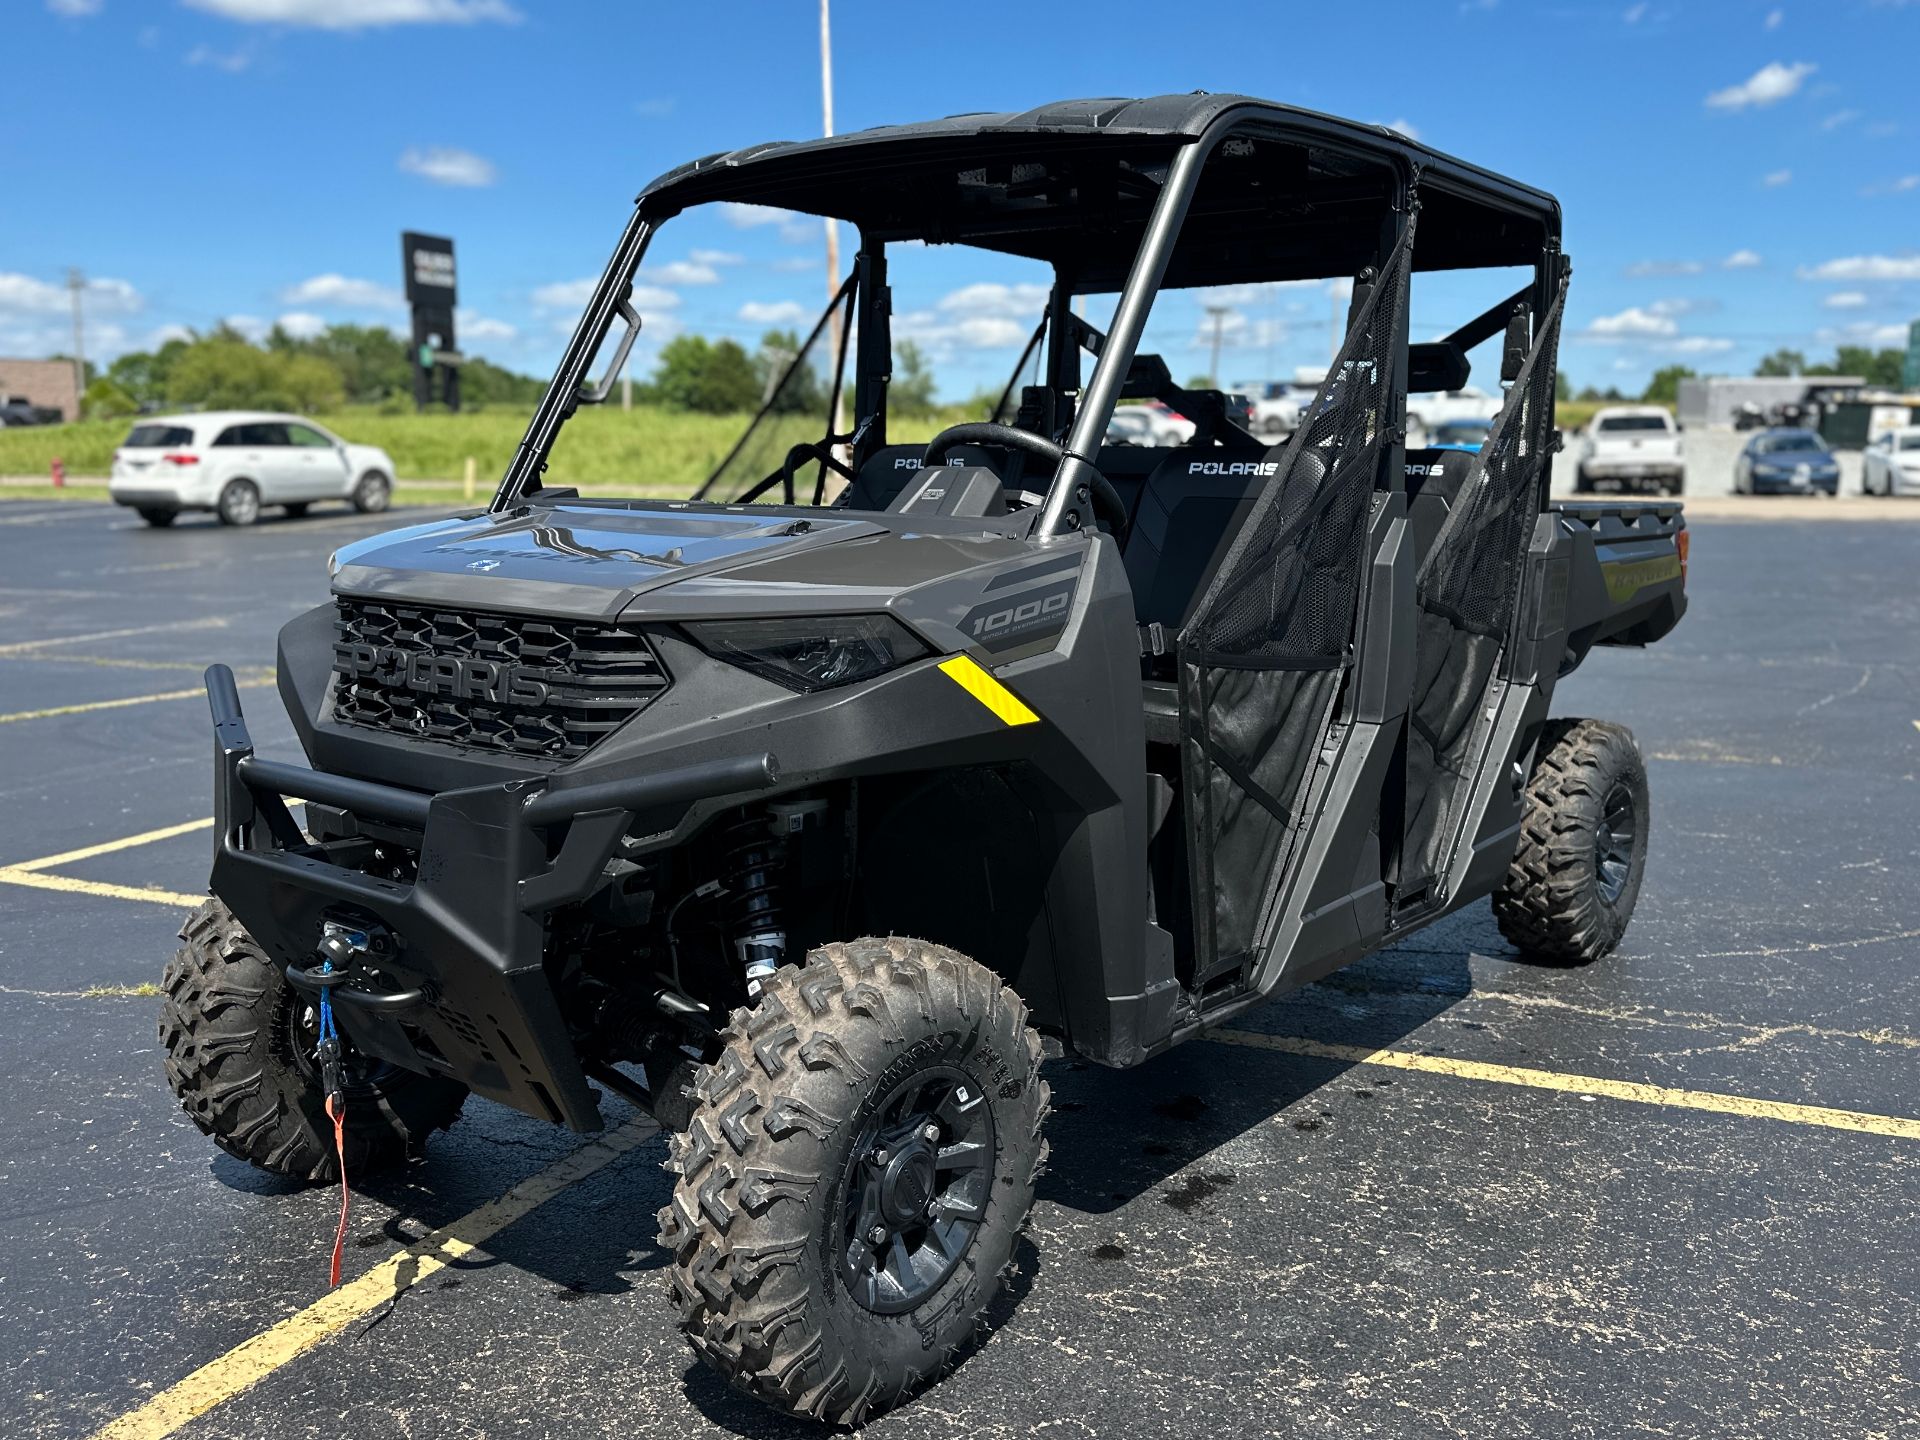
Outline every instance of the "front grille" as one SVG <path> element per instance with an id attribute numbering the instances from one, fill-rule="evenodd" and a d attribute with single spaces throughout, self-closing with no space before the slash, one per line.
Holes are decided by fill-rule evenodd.
<path id="1" fill-rule="evenodd" d="M 644 635 L 632 629 L 592 622 L 527 618 L 337 597 L 333 717 L 343 722 L 465 746 L 557 760 L 576 758 L 663 693 L 671 681 Z"/>

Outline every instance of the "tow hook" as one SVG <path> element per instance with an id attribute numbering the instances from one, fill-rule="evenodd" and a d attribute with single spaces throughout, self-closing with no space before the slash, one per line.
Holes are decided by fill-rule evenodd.
<path id="1" fill-rule="evenodd" d="M 390 932 L 375 926 L 362 927 L 326 920 L 317 950 L 317 963 L 309 967 L 289 966 L 286 972 L 288 981 L 303 991 L 369 1010 L 390 1011 L 411 1009 L 426 1001 L 425 993 L 417 988 L 393 993 L 347 987 L 347 983 L 363 965 L 393 955 L 397 947 Z"/>

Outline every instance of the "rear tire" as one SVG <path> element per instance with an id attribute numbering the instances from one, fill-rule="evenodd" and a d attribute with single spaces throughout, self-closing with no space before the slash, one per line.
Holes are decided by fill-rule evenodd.
<path id="1" fill-rule="evenodd" d="M 1586 964 L 1615 949 L 1632 915 L 1644 873 L 1650 815 L 1648 785 L 1643 762 L 1631 733 L 1621 726 L 1591 719 L 1560 719 L 1546 722 L 1526 790 L 1520 839 L 1502 885 L 1493 898 L 1493 913 L 1505 938 L 1529 958 L 1556 964 Z"/>
<path id="2" fill-rule="evenodd" d="M 1041 1048 L 1020 999 L 987 969 L 957 952 L 922 941 L 892 937 L 827 945 L 768 979 L 752 1009 L 734 1011 L 718 1061 L 696 1073 L 694 1112 L 684 1134 L 673 1138 L 669 1168 L 680 1175 L 660 1219 L 660 1244 L 670 1253 L 669 1290 L 692 1348 L 736 1387 L 788 1412 L 850 1426 L 891 1407 L 952 1366 L 999 1288 L 1045 1161 L 1049 1088 L 1039 1075 Z"/>
<path id="3" fill-rule="evenodd" d="M 148 525 L 155 528 L 165 528 L 171 526 L 177 518 L 179 512 L 168 509 L 143 507 L 138 509 L 137 514 Z"/>
<path id="4" fill-rule="evenodd" d="M 1589 494 L 1594 493 L 1594 483 L 1591 477 L 1584 467 L 1576 469 L 1575 494 Z"/>
<path id="5" fill-rule="evenodd" d="M 313 1031 L 307 999 L 293 988 L 223 903 L 211 899 L 192 914 L 179 933 L 183 943 L 165 969 L 159 1031 L 168 1083 L 195 1125 L 227 1153 L 269 1173 L 318 1182 L 339 1178 L 332 1127 L 310 1053 Z M 391 1167 L 417 1154 L 431 1132 L 453 1124 L 468 1092 L 456 1082 L 358 1060 L 350 1054 L 345 1141 L 350 1179 Z"/>
<path id="6" fill-rule="evenodd" d="M 258 489 L 252 482 L 245 480 L 232 480 L 222 489 L 216 506 L 218 517 L 223 524 L 239 527 L 251 526 L 259 519 L 260 501 Z"/>
<path id="7" fill-rule="evenodd" d="M 351 499 L 354 508 L 361 513 L 382 513 L 389 507 L 391 496 L 391 482 L 388 477 L 377 472 L 370 472 L 361 477 L 355 487 Z"/>

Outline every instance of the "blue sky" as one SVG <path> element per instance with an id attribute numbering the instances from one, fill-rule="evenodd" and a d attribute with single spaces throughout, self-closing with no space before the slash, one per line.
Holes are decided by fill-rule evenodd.
<path id="1" fill-rule="evenodd" d="M 8 10 L 0 147 L 0 355 L 67 349 L 65 268 L 85 271 L 92 357 L 145 347 L 184 326 L 384 322 L 400 329 L 398 231 L 409 227 L 454 235 L 460 252 L 463 348 L 533 374 L 546 372 L 641 183 L 685 158 L 751 142 L 819 133 L 817 9 L 809 0 L 698 5 L 491 0 L 15 0 Z M 1781 344 L 1823 356 L 1841 341 L 1898 346 L 1920 308 L 1920 0 L 1779 0 L 1301 4 L 971 3 L 964 7 L 836 0 L 833 52 L 839 129 L 1082 96 L 1232 89 L 1412 130 L 1428 142 L 1558 193 L 1576 268 L 1561 364 L 1576 383 L 1636 389 L 1662 363 L 1740 373 Z M 804 324 L 825 297 L 820 221 L 694 213 L 664 228 L 641 275 L 652 344 L 679 328 L 753 341 L 770 323 Z M 896 265 L 896 305 L 934 356 L 943 392 L 959 396 L 1004 376 L 1034 313 L 1036 267 L 942 250 L 907 255 Z M 1233 293 L 1221 368 L 1228 380 L 1277 377 L 1326 358 L 1330 299 L 1297 287 Z M 1148 337 L 1180 375 L 1207 369 L 1199 295 L 1173 294 L 1157 305 Z M 1414 329 L 1438 334 L 1495 294 L 1440 280 L 1415 288 Z"/>

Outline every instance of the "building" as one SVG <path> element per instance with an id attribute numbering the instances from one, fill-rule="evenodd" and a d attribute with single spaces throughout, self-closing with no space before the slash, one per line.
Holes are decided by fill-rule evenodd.
<path id="1" fill-rule="evenodd" d="M 71 422 L 79 418 L 80 405 L 75 366 L 68 360 L 38 360 L 0 359 L 0 402 L 19 398 L 30 404 L 59 410 L 63 422 Z"/>
<path id="2" fill-rule="evenodd" d="M 1678 388 L 1677 418 L 1682 425 L 1701 427 L 1731 427 L 1743 405 L 1754 404 L 1763 415 L 1771 415 L 1782 406 L 1807 404 L 1810 390 L 1818 389 L 1829 394 L 1863 388 L 1864 376 L 1818 376 L 1788 377 L 1713 377 L 1682 378 Z"/>

